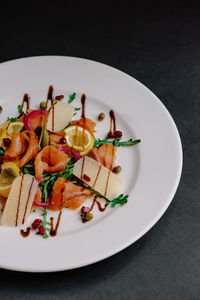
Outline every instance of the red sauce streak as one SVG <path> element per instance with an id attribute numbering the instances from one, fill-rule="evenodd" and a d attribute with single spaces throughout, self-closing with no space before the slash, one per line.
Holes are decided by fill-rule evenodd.
<path id="1" fill-rule="evenodd" d="M 23 225 L 24 223 L 27 210 L 28 204 L 30 197 L 31 192 L 34 180 L 34 178 L 32 178 L 32 181 L 29 191 L 26 203 L 24 214 L 22 222 Z"/>
<path id="2" fill-rule="evenodd" d="M 21 181 L 19 194 L 18 201 L 17 211 L 16 218 L 15 226 L 19 225 L 18 224 L 18 221 L 19 209 L 21 197 L 21 193 L 22 189 L 23 181 L 24 176 L 22 176 L 22 180 Z"/>
<path id="3" fill-rule="evenodd" d="M 108 205 L 109 204 L 105 203 L 104 207 L 102 207 L 100 202 L 98 201 L 97 200 L 97 196 L 95 196 L 93 200 L 93 202 L 90 208 L 90 210 L 91 212 L 95 204 L 96 203 L 100 212 L 104 212 L 106 209 Z"/>
<path id="4" fill-rule="evenodd" d="M 88 175 L 84 174 L 83 177 L 85 180 L 89 182 L 91 179 Z"/>
<path id="5" fill-rule="evenodd" d="M 48 90 L 46 104 L 48 104 L 49 99 L 51 101 L 51 105 L 53 105 L 53 93 L 54 89 L 52 85 L 50 85 Z"/>
<path id="6" fill-rule="evenodd" d="M 115 134 L 114 134 L 116 130 L 116 120 L 115 115 L 113 110 L 110 110 L 110 130 L 107 135 L 108 137 L 113 138 L 115 137 Z"/>
<path id="7" fill-rule="evenodd" d="M 83 178 L 84 165 L 85 161 L 85 157 L 83 157 L 81 171 L 81 178 Z"/>
<path id="8" fill-rule="evenodd" d="M 85 105 L 86 95 L 84 94 L 82 94 L 81 101 L 82 107 L 82 111 L 81 118 L 85 119 Z"/>
<path id="9" fill-rule="evenodd" d="M 22 108 L 22 112 L 23 110 L 23 109 L 26 102 L 26 114 L 28 112 L 30 105 L 30 97 L 27 93 L 25 94 L 24 95 L 22 102 L 22 106 L 21 104 Z"/>
<path id="10" fill-rule="evenodd" d="M 60 223 L 61 213 L 62 215 L 62 210 L 60 210 L 57 221 L 55 228 L 54 230 L 54 227 L 53 222 L 54 218 L 52 217 L 50 218 L 51 224 L 50 236 L 54 237 L 55 236 L 57 235 L 58 228 Z"/>
<path id="11" fill-rule="evenodd" d="M 109 169 L 106 183 L 106 186 L 104 196 L 108 195 L 107 194 L 107 190 L 110 176 L 111 171 Z"/>
<path id="12" fill-rule="evenodd" d="M 20 232 L 23 238 L 24 237 L 25 238 L 29 236 L 31 228 L 29 227 L 27 227 L 26 231 L 22 229 L 21 228 Z"/>
<path id="13" fill-rule="evenodd" d="M 86 121 L 85 114 L 85 106 L 86 96 L 84 93 L 81 98 L 82 109 L 81 120 L 82 118 L 83 127 L 82 136 L 83 146 L 85 143 L 84 141 L 85 137 L 85 125 Z M 84 149 L 84 146 L 83 147 Z"/>
<path id="14" fill-rule="evenodd" d="M 97 174 L 95 180 L 93 184 L 93 189 L 95 186 L 97 181 L 101 168 L 101 164 L 100 164 Z"/>

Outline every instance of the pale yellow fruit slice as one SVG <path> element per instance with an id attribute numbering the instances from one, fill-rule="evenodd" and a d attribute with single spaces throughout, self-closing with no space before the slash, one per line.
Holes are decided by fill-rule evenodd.
<path id="1" fill-rule="evenodd" d="M 68 146 L 73 148 L 78 151 L 79 151 L 82 156 L 86 155 L 93 147 L 94 143 L 94 138 L 92 134 L 86 129 L 80 126 L 74 125 L 75 126 L 70 126 L 64 130 L 66 134 L 65 138 Z"/>
<path id="2" fill-rule="evenodd" d="M 8 125 L 9 127 L 10 121 L 7 121 L 2 124 L 0 124 L 0 140 L 4 138 L 6 136 Z"/>
<path id="3" fill-rule="evenodd" d="M 10 136 L 12 133 L 20 132 L 23 128 L 24 126 L 24 123 L 22 122 L 13 122 L 9 124 L 7 131 L 7 132 Z"/>
<path id="4" fill-rule="evenodd" d="M 22 174 L 21 170 L 19 169 L 17 165 L 11 162 L 7 162 L 7 163 L 2 164 L 1 168 L 0 181 L 0 195 L 4 197 L 8 197 L 12 184 L 16 177 L 21 176 Z"/>
<path id="5" fill-rule="evenodd" d="M 38 183 L 34 176 L 27 174 L 24 175 L 24 176 L 16 178 L 13 183 L 5 206 L 1 220 L 1 225 L 6 226 L 19 226 L 25 223 L 26 220 L 30 213 L 33 202 L 36 192 L 38 185 Z"/>
<path id="6" fill-rule="evenodd" d="M 63 130 L 69 123 L 72 119 L 74 111 L 74 107 L 70 104 L 62 102 L 56 102 L 56 103 L 50 111 L 48 117 L 47 125 L 47 129 L 50 131 L 55 132 Z"/>
<path id="7" fill-rule="evenodd" d="M 89 157 L 83 157 L 75 163 L 73 171 L 73 174 L 102 195 L 111 200 L 120 195 L 122 191 L 123 187 L 123 185 L 122 180 L 108 169 L 95 160 Z"/>

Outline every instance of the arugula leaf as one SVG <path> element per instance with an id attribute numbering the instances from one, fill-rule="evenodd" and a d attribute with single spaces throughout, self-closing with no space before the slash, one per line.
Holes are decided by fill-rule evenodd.
<path id="1" fill-rule="evenodd" d="M 51 224 L 51 223 L 47 221 L 47 211 L 45 207 L 43 210 L 43 213 L 41 214 L 43 217 L 43 222 L 39 225 L 42 226 L 43 226 L 45 231 L 43 237 L 44 238 L 48 238 L 49 236 L 47 233 L 47 231 L 50 231 L 50 228 L 47 227 L 52 225 Z"/>
<path id="2" fill-rule="evenodd" d="M 78 107 L 75 107 L 74 110 L 76 111 L 78 111 L 82 108 Z"/>
<path id="3" fill-rule="evenodd" d="M 76 97 L 76 93 L 74 93 L 70 95 L 69 98 L 68 103 L 72 103 L 72 102 Z"/>
<path id="4" fill-rule="evenodd" d="M 128 195 L 125 195 L 125 196 L 122 194 L 121 194 L 116 198 L 115 198 L 112 200 L 107 200 L 107 204 L 111 204 L 112 207 L 114 207 L 118 204 L 122 206 L 123 205 L 128 202 Z"/>
<path id="5" fill-rule="evenodd" d="M 18 113 L 21 113 L 22 111 L 22 105 L 18 105 Z"/>
<path id="6" fill-rule="evenodd" d="M 107 138 L 103 139 L 95 139 L 94 146 L 95 147 L 99 147 L 100 145 L 107 144 L 112 144 L 116 147 L 124 146 L 128 146 L 135 145 L 141 142 L 141 140 L 140 139 L 136 140 L 134 140 L 130 139 L 126 141 L 120 142 L 121 138 L 117 138 L 113 140 L 110 140 Z"/>
<path id="7" fill-rule="evenodd" d="M 13 118 L 9 118 L 8 116 L 7 121 L 11 121 L 11 123 L 14 122 L 16 122 L 18 118 L 19 117 Z"/>
<path id="8" fill-rule="evenodd" d="M 30 174 L 34 176 L 35 176 L 35 171 L 34 162 L 33 160 L 29 162 L 21 168 L 22 173 L 25 174 Z"/>

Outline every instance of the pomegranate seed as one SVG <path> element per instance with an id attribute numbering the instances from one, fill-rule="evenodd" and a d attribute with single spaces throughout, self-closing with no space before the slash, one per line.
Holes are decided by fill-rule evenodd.
<path id="1" fill-rule="evenodd" d="M 39 226 L 38 229 L 38 233 L 43 236 L 45 232 L 45 228 L 43 226 Z"/>
<path id="2" fill-rule="evenodd" d="M 4 137 L 3 142 L 5 146 L 5 147 L 9 147 L 11 143 L 11 140 L 9 138 L 5 138 Z"/>
<path id="3" fill-rule="evenodd" d="M 107 135 L 108 138 L 114 138 L 115 137 L 113 133 L 110 131 L 109 131 Z"/>
<path id="4" fill-rule="evenodd" d="M 42 222 L 42 220 L 40 219 L 35 219 L 31 226 L 32 226 L 32 230 L 33 228 L 34 230 L 38 228 L 38 227 Z"/>
<path id="5" fill-rule="evenodd" d="M 60 100 L 64 98 L 64 95 L 59 95 L 55 97 L 56 100 Z"/>
<path id="6" fill-rule="evenodd" d="M 114 137 L 121 137 L 122 136 L 122 132 L 120 131 L 115 131 L 114 135 L 116 136 Z"/>
<path id="7" fill-rule="evenodd" d="M 81 211 L 81 213 L 86 213 L 90 211 L 90 208 L 85 206 L 82 206 Z"/>
<path id="8" fill-rule="evenodd" d="M 91 180 L 90 177 L 85 174 L 84 173 L 83 177 L 85 180 L 89 182 Z"/>
<path id="9" fill-rule="evenodd" d="M 61 144 L 66 144 L 66 139 L 65 138 L 61 138 L 60 141 Z"/>

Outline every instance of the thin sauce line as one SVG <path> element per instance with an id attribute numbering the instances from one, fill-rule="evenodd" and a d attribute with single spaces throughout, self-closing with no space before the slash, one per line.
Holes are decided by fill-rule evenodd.
<path id="1" fill-rule="evenodd" d="M 107 193 L 108 185 L 109 180 L 111 171 L 109 169 L 106 183 L 106 186 L 104 195 L 106 198 Z"/>
<path id="2" fill-rule="evenodd" d="M 101 168 L 101 164 L 100 164 L 97 174 L 95 180 L 93 184 L 93 189 L 95 186 L 97 181 Z"/>
<path id="3" fill-rule="evenodd" d="M 85 157 L 83 157 L 82 162 L 81 172 L 81 176 L 80 176 L 82 180 L 83 174 L 84 169 Z"/>
<path id="4" fill-rule="evenodd" d="M 62 209 L 61 209 L 58 216 L 57 221 L 55 228 L 54 230 L 54 226 L 53 224 L 54 218 L 52 217 L 50 218 L 51 224 L 50 236 L 52 236 L 52 237 L 57 235 L 58 228 L 60 223 L 61 213 L 62 215 Z"/>
<path id="5" fill-rule="evenodd" d="M 18 200 L 17 211 L 15 225 L 16 227 L 18 224 L 18 220 L 19 210 L 21 198 L 22 187 L 23 183 L 24 176 L 22 176 L 20 187 L 19 195 Z"/>
<path id="6" fill-rule="evenodd" d="M 30 186 L 28 195 L 27 199 L 24 213 L 22 223 L 23 225 L 24 223 L 27 210 L 28 204 L 30 197 L 31 192 L 34 180 L 34 178 L 32 178 L 31 186 Z"/>

